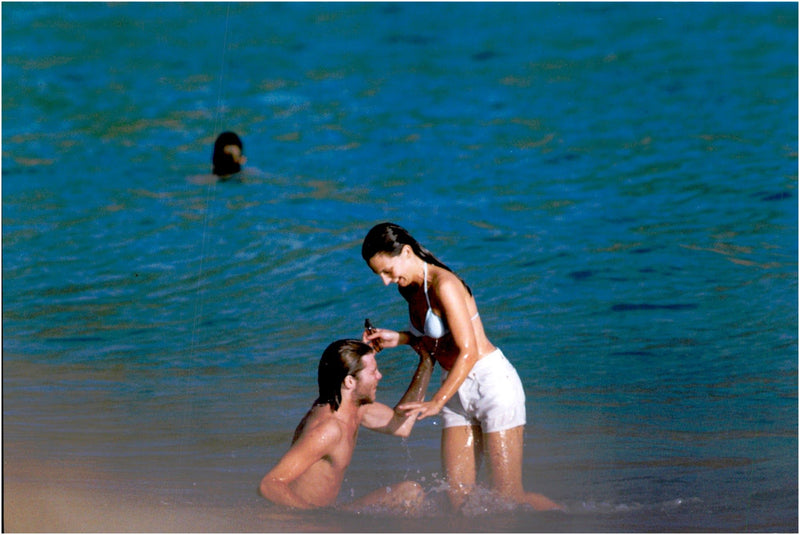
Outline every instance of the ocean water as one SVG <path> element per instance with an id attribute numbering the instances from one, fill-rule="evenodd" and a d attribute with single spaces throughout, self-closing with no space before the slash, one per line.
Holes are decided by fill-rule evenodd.
<path id="1" fill-rule="evenodd" d="M 414 532 L 796 532 L 798 528 L 798 160 L 798 9 L 795 3 L 3 3 L 2 8 L 2 246 L 4 487 L 22 481 L 69 496 L 71 492 L 147 501 L 147 530 Z M 524 474 L 525 487 L 568 505 L 565 515 L 503 510 L 483 495 L 462 518 L 440 508 L 439 423 L 423 420 L 406 441 L 363 431 L 341 495 L 345 499 L 403 479 L 419 480 L 432 494 L 425 514 L 416 518 L 275 511 L 254 492 L 260 478 L 287 450 L 294 428 L 316 395 L 316 364 L 327 343 L 359 335 L 366 316 L 380 327 L 405 328 L 403 299 L 371 273 L 360 257 L 360 242 L 372 224 L 387 220 L 401 224 L 466 279 L 475 292 L 486 331 L 521 373 L 527 395 Z M 211 145 L 218 132 L 231 129 L 243 136 L 248 174 L 242 182 L 199 184 L 192 177 L 210 172 Z M 73 526 L 47 507 L 19 515 L 5 506 L 6 529 L 30 530 L 32 517 L 56 519 L 43 530 L 126 530 L 95 511 L 73 510 Z M 381 353 L 379 399 L 391 405 L 401 397 L 416 362 L 406 347 Z M 204 513 L 173 524 L 175 510 Z"/>

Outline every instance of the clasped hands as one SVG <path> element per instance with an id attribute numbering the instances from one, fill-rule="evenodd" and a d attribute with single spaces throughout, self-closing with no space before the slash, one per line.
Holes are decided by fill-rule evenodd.
<path id="1" fill-rule="evenodd" d="M 362 341 L 367 344 L 373 347 L 377 352 L 385 348 L 390 348 L 407 344 L 413 347 L 419 354 L 420 350 L 418 342 L 419 339 L 407 333 L 402 333 L 391 330 L 378 328 L 374 328 L 370 331 L 365 329 L 362 335 Z M 407 402 L 399 405 L 395 408 L 407 416 L 416 411 L 418 420 L 438 414 L 441 410 L 445 403 L 432 400 L 428 401 Z"/>

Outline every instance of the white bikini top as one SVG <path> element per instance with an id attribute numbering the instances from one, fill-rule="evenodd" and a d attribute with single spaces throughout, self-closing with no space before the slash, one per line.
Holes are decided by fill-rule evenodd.
<path id="1" fill-rule="evenodd" d="M 427 281 L 428 275 L 428 264 L 424 262 L 424 292 L 428 308 L 425 318 L 424 327 L 424 333 L 419 331 L 412 323 L 409 323 L 409 331 L 415 336 L 419 337 L 426 336 L 437 340 L 450 332 L 443 320 L 432 310 L 428 293 L 428 285 Z M 477 312 L 472 318 L 473 320 L 478 317 Z"/>

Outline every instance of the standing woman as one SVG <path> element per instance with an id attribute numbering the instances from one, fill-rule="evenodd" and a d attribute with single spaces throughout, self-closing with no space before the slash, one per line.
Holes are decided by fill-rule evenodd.
<path id="1" fill-rule="evenodd" d="M 529 505 L 538 510 L 560 509 L 561 507 L 543 495 L 525 492 L 522 485 L 522 458 L 525 417 L 525 395 L 519 376 L 500 350 L 491 344 L 485 333 L 472 292 L 464 281 L 411 236 L 403 227 L 390 223 L 380 223 L 370 230 L 362 244 L 362 257 L 385 284 L 396 283 L 400 293 L 409 304 L 410 330 L 401 332 L 384 329 L 364 333 L 364 339 L 378 344 L 383 348 L 409 345 L 422 356 L 430 355 L 447 371 L 442 384 L 431 400 L 403 404 L 398 407 L 403 410 L 420 410 L 419 419 L 443 413 L 442 462 L 448 482 L 450 503 L 458 510 L 474 486 L 482 454 L 487 453 L 492 488 L 506 498 Z"/>

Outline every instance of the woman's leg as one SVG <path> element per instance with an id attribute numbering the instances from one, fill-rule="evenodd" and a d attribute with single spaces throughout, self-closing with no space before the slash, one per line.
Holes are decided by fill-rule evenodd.
<path id="1" fill-rule="evenodd" d="M 475 484 L 483 449 L 483 437 L 480 426 L 457 426 L 443 429 L 441 450 L 442 454 L 442 462 L 448 484 L 448 492 L 451 505 L 455 510 L 459 509 L 467 495 L 471 492 Z"/>
<path id="2" fill-rule="evenodd" d="M 491 477 L 492 489 L 515 502 L 527 504 L 537 510 L 551 510 L 564 508 L 541 494 L 525 492 L 522 483 L 523 436 L 524 426 L 519 426 L 511 429 L 486 434 L 485 439 Z"/>

